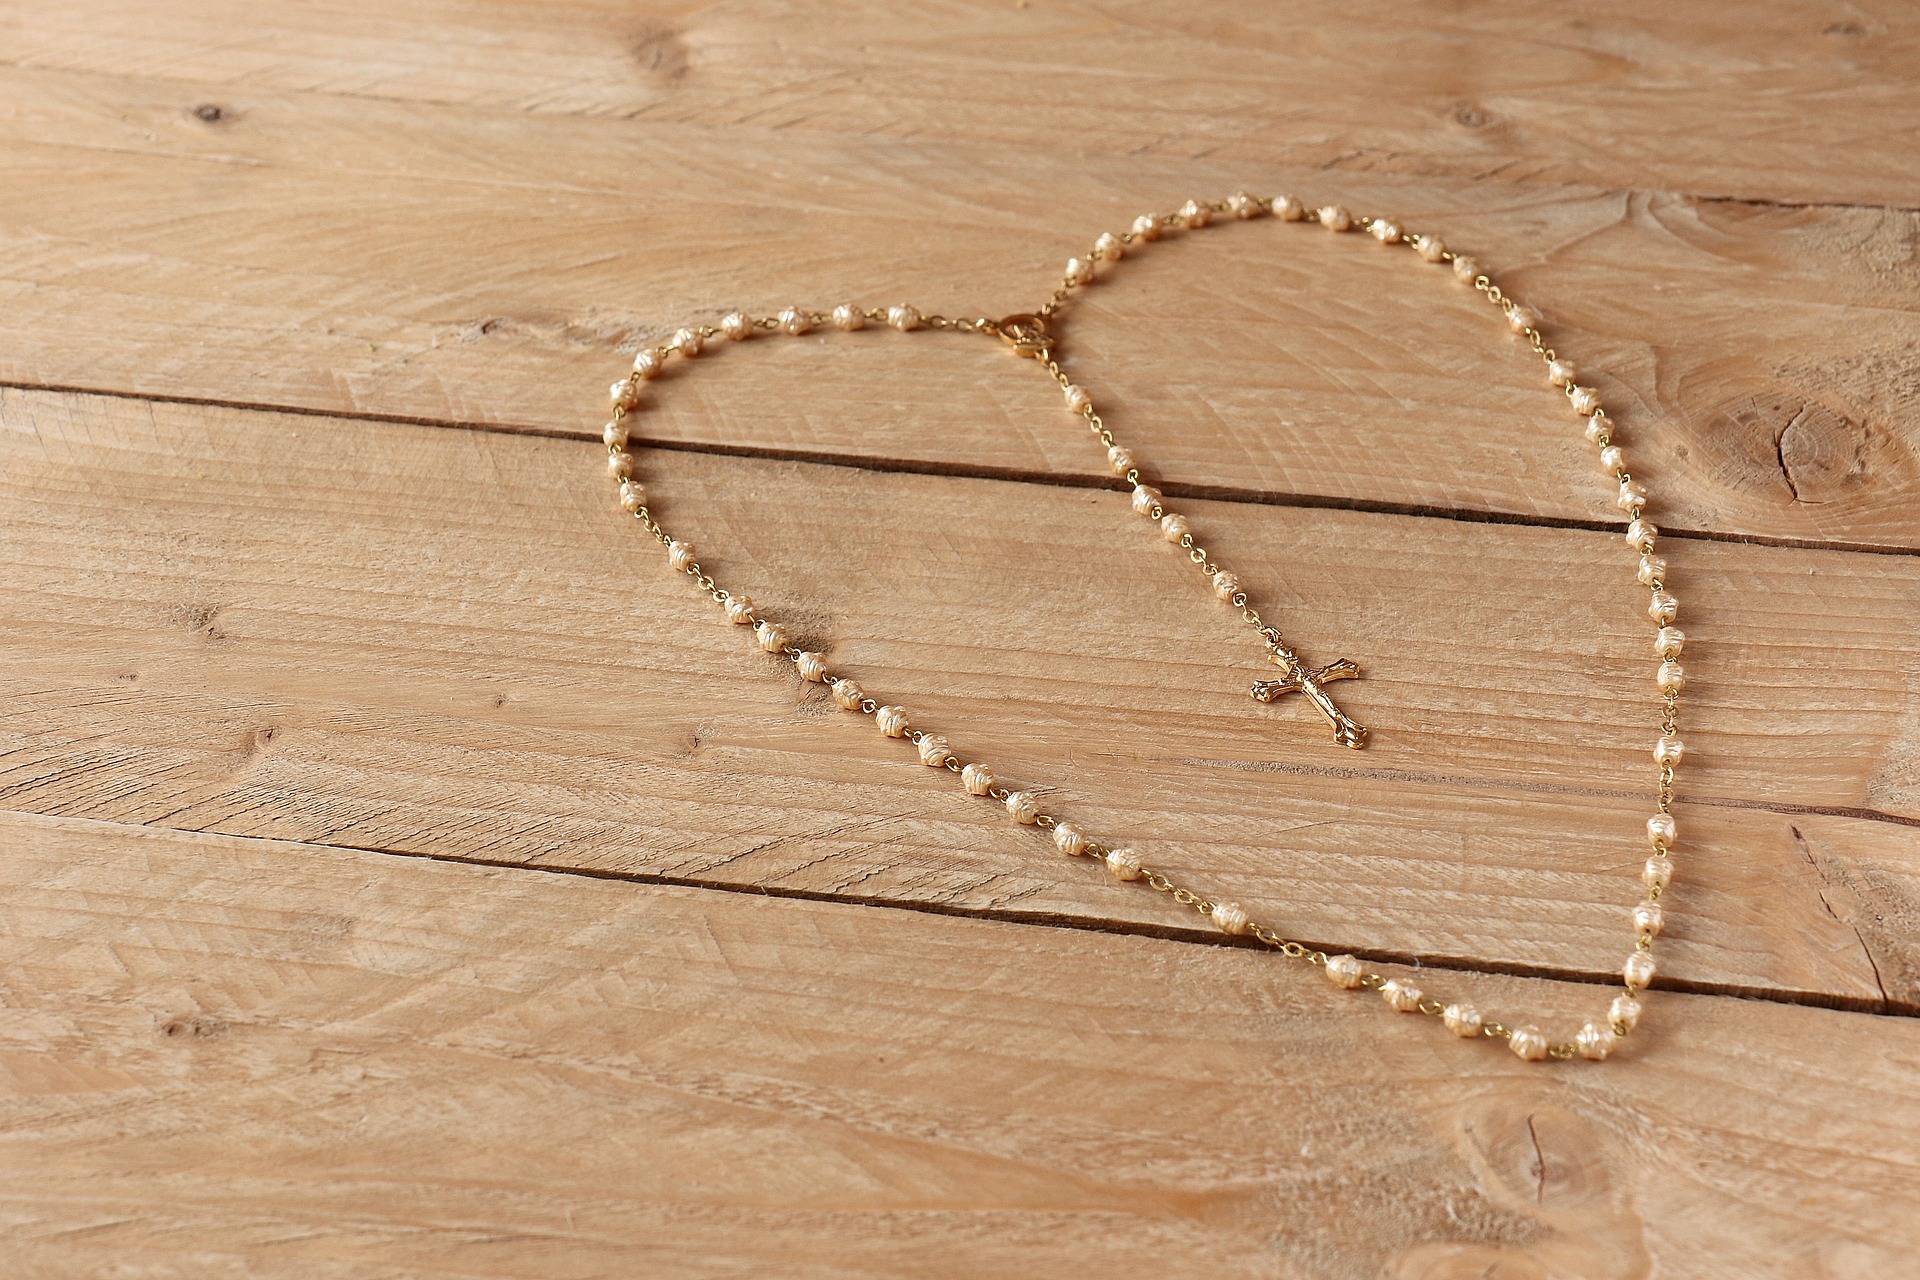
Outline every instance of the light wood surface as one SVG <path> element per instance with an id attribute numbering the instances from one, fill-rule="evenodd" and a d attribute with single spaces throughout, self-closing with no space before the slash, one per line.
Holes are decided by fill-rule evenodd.
<path id="1" fill-rule="evenodd" d="M 813 1276 L 1902 1277 L 1920 1219 L 1920 1042 L 1920 185 L 1901 141 L 1920 118 L 1911 17 L 1863 5 L 1380 7 L 1068 4 L 131 3 L 0 6 L 0 1257 L 31 1276 Z M 596 455 L 605 386 L 642 339 L 729 308 L 861 301 L 992 316 L 1035 304 L 1067 255 L 1139 212 L 1246 186 L 1397 215 L 1483 257 L 1603 388 L 1655 502 L 1690 633 L 1683 856 L 1647 1032 L 1610 1065 L 1534 1069 L 1223 938 L 1159 896 L 1063 858 L 750 648 L 615 509 Z M 1368 677 L 1341 690 L 1377 745 L 1346 753 L 1302 709 L 1247 700 L 1260 652 L 1164 545 L 1146 536 L 1044 378 L 983 339 L 878 332 L 753 342 L 660 381 L 639 421 L 660 515 L 714 568 L 871 686 L 1066 812 L 1305 939 L 1418 969 L 1428 989 L 1575 1025 L 1601 1007 L 1627 938 L 1655 708 L 1642 599 L 1578 426 L 1469 290 L 1367 240 L 1265 222 L 1227 226 L 1133 259 L 1070 318 L 1066 364 L 1310 657 L 1354 657 Z"/>

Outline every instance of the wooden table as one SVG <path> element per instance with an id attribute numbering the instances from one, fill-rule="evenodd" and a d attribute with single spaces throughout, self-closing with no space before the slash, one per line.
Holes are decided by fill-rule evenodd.
<path id="1" fill-rule="evenodd" d="M 1920 1245 L 1920 624 L 1920 38 L 1910 9 L 1869 3 L 1384 5 L 1173 3 L 723 4 L 74 0 L 0 7 L 0 707 L 0 1271 L 20 1277 L 730 1276 L 1901 1277 Z M 966 316 L 1030 308 L 1097 231 L 1241 186 L 1396 215 L 1480 256 L 1603 390 L 1655 502 L 1690 633 L 1681 858 L 1646 1026 L 1611 1063 L 1530 1064 L 1390 1011 L 1037 841 L 742 641 L 617 509 L 600 463 L 604 388 L 640 342 L 728 309 L 905 301 Z M 1259 649 L 1138 521 L 1044 377 L 976 337 L 874 333 L 758 341 L 662 380 L 638 420 L 659 516 L 808 644 L 1055 807 L 1315 945 L 1352 951 L 1438 992 L 1572 1026 L 1603 1008 L 1628 936 L 1657 719 L 1642 593 L 1578 426 L 1481 300 L 1408 254 L 1262 219 L 1155 250 L 1088 292 L 1062 355 L 1178 503 L 1310 655 L 1364 664 L 1345 701 L 1376 737 L 1364 756 L 1338 750 L 1304 709 L 1247 700 Z"/>

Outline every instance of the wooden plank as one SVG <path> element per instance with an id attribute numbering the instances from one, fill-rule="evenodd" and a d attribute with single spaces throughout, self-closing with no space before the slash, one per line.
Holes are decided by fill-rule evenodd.
<path id="1" fill-rule="evenodd" d="M 1140 211 L 1250 184 L 1396 213 L 1476 252 L 1553 320 L 1552 340 L 1596 373 L 1667 524 L 1749 537 L 1920 549 L 1920 266 L 1907 251 L 1920 215 L 1904 209 L 1752 206 L 1532 183 L 1337 173 L 1224 158 L 1075 156 L 1035 196 L 1032 151 L 785 130 L 772 163 L 762 129 L 552 115 L 251 87 L 212 123 L 187 110 L 219 86 L 62 70 L 0 70 L 0 162 L 17 176 L 0 197 L 0 381 L 595 434 L 605 386 L 640 340 L 729 308 L 915 299 L 923 308 L 1000 314 L 1036 304 L 1068 255 Z M 1595 522 L 1615 515 L 1570 416 L 1475 295 L 1406 255 L 1301 226 L 1226 226 L 1141 258 L 1093 295 L 1070 331 L 1070 365 L 1170 483 L 1221 496 L 1392 509 L 1491 512 L 1533 520 Z M 647 429 L 677 442 L 979 474 L 1093 479 L 1102 464 L 1044 381 L 978 340 L 870 335 L 761 344 L 665 388 Z"/>
<path id="2" fill-rule="evenodd" d="M 1645 1031 L 1608 1064 L 1529 1065 L 1328 985 L 1275 957 L 1227 947 L 405 860 L 344 850 L 11 816 L 0 818 L 0 985 L 8 1008 L 0 1066 L 0 1236 L 14 1267 L 48 1279 L 101 1275 L 134 1258 L 153 1273 L 267 1276 L 1165 1275 L 1366 1277 L 1683 1275 L 1700 1279 L 1897 1275 L 1920 1243 L 1920 1105 L 1910 1084 L 1920 1023 L 1695 995 L 1650 1001 Z M 1600 998 L 1591 988 L 1484 975 L 1470 981 L 1482 1004 L 1579 1015 Z"/>
<path id="3" fill-rule="evenodd" d="M 9 65 L 170 79 L 188 92 L 273 90 L 712 126 L 758 136 L 764 150 L 808 134 L 1023 150 L 1041 156 L 1186 157 L 1351 172 L 1661 189 L 1755 201 L 1920 205 L 1920 178 L 1894 147 L 1871 144 L 1920 130 L 1915 34 L 1907 23 L 1854 6 L 1778 0 L 1682 10 L 1642 0 L 1581 12 L 1545 0 L 1406 15 L 1289 0 L 1229 7 L 1153 2 L 1079 6 L 1034 4 L 682 5 L 427 0 L 399 16 L 371 1 L 262 6 L 222 0 L 154 7 L 125 0 L 6 7 Z"/>
<path id="4" fill-rule="evenodd" d="M 613 507 L 596 450 L 571 441 L 13 392 L 1 398 L 8 569 L 0 588 L 1 803 L 16 808 L 226 832 L 982 911 L 1189 931 L 1193 917 L 1057 856 L 745 644 Z M 1061 811 L 1314 941 L 1430 960 L 1601 977 L 1616 963 L 1640 857 L 1654 719 L 1645 623 L 1619 539 L 1596 533 L 1214 503 L 1191 504 L 1197 526 L 1315 655 L 1349 654 L 1368 669 L 1348 700 L 1377 736 L 1364 756 L 1336 749 L 1306 713 L 1247 700 L 1259 649 L 1112 493 L 649 451 L 662 518 L 710 549 L 703 562 L 835 661 L 1013 781 L 1047 787 Z M 1682 806 L 1684 868 L 1663 953 L 1663 981 L 1870 1008 L 1920 1008 L 1917 651 L 1920 569 L 1912 558 L 1677 541 L 1670 553 L 1693 635 Z"/>

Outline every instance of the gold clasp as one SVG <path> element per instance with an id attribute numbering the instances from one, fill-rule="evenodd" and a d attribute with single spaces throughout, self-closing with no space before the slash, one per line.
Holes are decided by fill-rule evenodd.
<path id="1" fill-rule="evenodd" d="M 1042 358 L 1050 351 L 1052 340 L 1043 318 L 1033 313 L 1021 313 L 1006 317 L 994 323 L 993 330 L 1021 356 L 1029 358 Z"/>

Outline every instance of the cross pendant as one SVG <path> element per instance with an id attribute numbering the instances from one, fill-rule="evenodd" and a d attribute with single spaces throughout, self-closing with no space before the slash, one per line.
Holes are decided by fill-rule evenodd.
<path id="1" fill-rule="evenodd" d="M 1332 726 L 1335 741 L 1354 749 L 1364 749 L 1367 730 L 1350 719 L 1335 704 L 1321 686 L 1330 681 L 1359 678 L 1360 672 L 1353 662 L 1343 658 L 1317 670 L 1309 670 L 1294 653 L 1277 645 L 1272 647 L 1269 657 L 1286 674 L 1284 679 L 1255 681 L 1249 691 L 1255 700 L 1269 704 L 1287 693 L 1301 692 Z"/>

